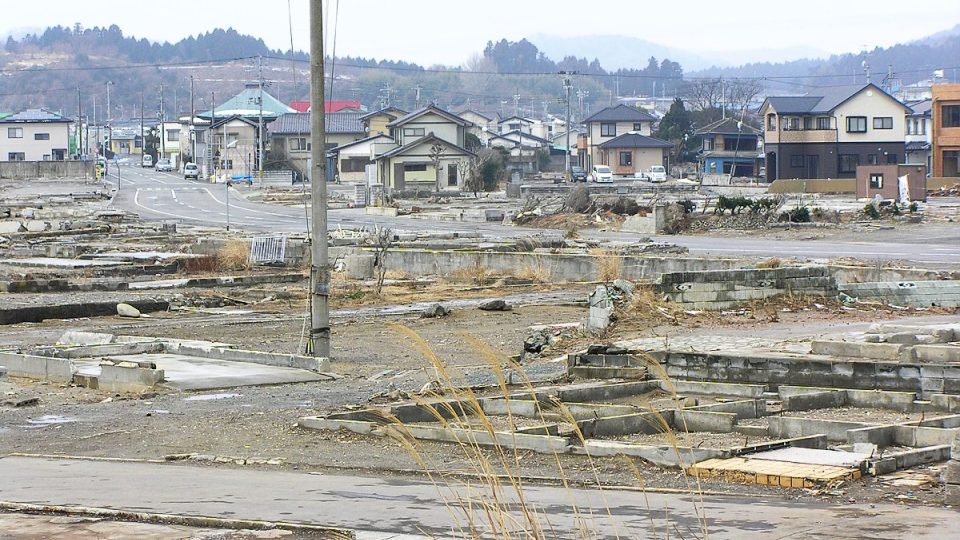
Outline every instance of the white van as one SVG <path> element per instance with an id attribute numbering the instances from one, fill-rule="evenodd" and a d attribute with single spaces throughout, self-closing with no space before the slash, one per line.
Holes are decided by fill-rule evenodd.
<path id="1" fill-rule="evenodd" d="M 595 165 L 590 176 L 593 181 L 599 183 L 613 183 L 613 176 L 612 171 L 609 166 L 603 165 Z"/>
<path id="2" fill-rule="evenodd" d="M 145 168 L 149 168 L 153 166 L 153 160 L 152 156 L 148 154 L 144 154 L 142 157 L 142 161 L 141 165 Z"/>
<path id="3" fill-rule="evenodd" d="M 666 182 L 667 178 L 665 167 L 656 165 L 650 167 L 646 174 L 646 175 L 650 182 L 660 183 L 661 182 Z"/>

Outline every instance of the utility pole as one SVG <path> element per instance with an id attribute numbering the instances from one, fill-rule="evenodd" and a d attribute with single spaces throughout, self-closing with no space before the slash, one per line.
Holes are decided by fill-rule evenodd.
<path id="1" fill-rule="evenodd" d="M 262 56 L 258 55 L 258 103 L 259 107 L 258 116 L 258 128 L 257 132 L 258 146 L 257 162 L 258 166 L 258 177 L 262 186 L 263 172 L 264 150 L 263 117 L 263 86 L 262 63 Z"/>
<path id="2" fill-rule="evenodd" d="M 524 172 L 523 153 L 522 139 L 523 133 L 523 120 L 519 114 L 519 105 L 521 97 L 518 87 L 516 93 L 514 96 L 515 108 L 515 115 L 519 120 L 519 130 L 518 155 L 520 168 L 521 180 L 522 180 Z"/>
<path id="3" fill-rule="evenodd" d="M 106 81 L 106 101 L 107 99 L 106 108 L 107 106 L 106 113 L 106 120 L 109 122 L 112 117 L 111 100 L 111 87 L 114 83 L 111 81 Z"/>
<path id="4" fill-rule="evenodd" d="M 159 89 L 160 95 L 160 103 L 159 118 L 161 125 L 161 130 L 163 129 L 162 125 L 165 120 L 165 115 L 164 92 L 164 85 L 161 84 Z"/>
<path id="5" fill-rule="evenodd" d="M 414 87 L 415 93 L 415 101 L 416 105 L 415 110 L 419 110 L 421 105 L 421 87 L 418 83 L 418 85 Z"/>
<path id="6" fill-rule="evenodd" d="M 77 89 L 78 109 L 77 134 L 78 138 L 77 149 L 78 157 L 82 157 L 84 153 L 82 149 L 83 147 L 83 137 L 82 106 L 82 102 L 80 88 L 78 85 Z"/>
<path id="7" fill-rule="evenodd" d="M 565 174 L 567 182 L 571 180 L 570 140 L 570 104 L 572 84 L 572 80 L 569 73 L 561 73 L 564 75 L 563 84 L 565 91 L 566 114 L 565 119 L 566 136 L 565 137 Z"/>
<path id="8" fill-rule="evenodd" d="M 723 79 L 724 78 L 720 77 L 720 91 L 721 95 L 720 98 L 722 113 L 722 119 L 726 119 L 726 96 L 724 86 Z"/>
<path id="9" fill-rule="evenodd" d="M 584 118 L 584 104 L 585 98 L 589 96 L 589 91 L 578 89 L 577 93 L 579 110 L 579 122 L 577 123 L 582 123 Z"/>
<path id="10" fill-rule="evenodd" d="M 215 110 L 215 92 L 211 91 L 211 117 L 207 132 L 208 135 L 207 140 L 207 146 L 210 156 L 210 174 L 216 177 L 216 162 L 214 154 L 214 148 L 213 144 L 214 140 L 213 123 L 214 125 L 216 111 Z"/>
<path id="11" fill-rule="evenodd" d="M 327 204 L 325 146 L 324 52 L 323 41 L 323 8 L 321 0 L 310 0 L 310 11 L 311 111 L 311 146 L 312 168 L 311 175 L 311 204 L 312 231 L 311 254 L 311 327 L 310 338 L 312 355 L 316 357 L 330 357 L 329 305 L 330 273 L 327 244 Z M 389 83 L 387 89 L 387 99 L 389 104 Z"/>
<path id="12" fill-rule="evenodd" d="M 197 138 L 195 120 L 194 82 L 194 78 L 192 74 L 190 77 L 190 122 L 191 148 L 191 157 L 194 164 L 198 162 L 196 153 L 197 145 L 196 146 Z"/>
<path id="13" fill-rule="evenodd" d="M 141 150 L 141 167 L 143 163 L 143 157 L 146 152 L 146 139 L 144 133 L 144 94 L 141 89 L 140 102 L 140 128 Z"/>

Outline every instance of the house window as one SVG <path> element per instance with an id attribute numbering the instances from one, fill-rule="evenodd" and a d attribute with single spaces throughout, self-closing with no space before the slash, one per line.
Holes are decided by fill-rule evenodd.
<path id="1" fill-rule="evenodd" d="M 43 161 L 50 161 L 51 159 L 51 155 L 49 154 L 44 154 L 42 158 Z"/>
<path id="2" fill-rule="evenodd" d="M 886 163 L 889 164 L 898 164 L 898 155 L 894 153 L 890 153 L 886 155 Z"/>
<path id="3" fill-rule="evenodd" d="M 301 151 L 310 150 L 310 144 L 305 137 L 295 137 L 289 139 L 289 149 L 292 151 Z"/>
<path id="4" fill-rule="evenodd" d="M 960 176 L 960 151 L 942 151 L 943 172 L 943 176 L 948 177 L 955 177 Z"/>
<path id="5" fill-rule="evenodd" d="M 34 140 L 42 141 L 43 140 L 50 140 L 50 134 L 48 133 L 35 133 L 34 136 Z"/>
<path id="6" fill-rule="evenodd" d="M 729 151 L 756 151 L 756 141 L 753 137 L 724 137 L 724 150 Z"/>
<path id="7" fill-rule="evenodd" d="M 632 151 L 620 151 L 619 154 L 619 166 L 632 166 Z"/>
<path id="8" fill-rule="evenodd" d="M 9 153 L 8 154 L 8 161 L 24 161 L 25 159 L 25 153 L 21 152 L 11 152 Z"/>
<path id="9" fill-rule="evenodd" d="M 197 143 L 204 143 L 205 138 L 204 134 L 206 133 L 203 131 L 195 131 L 194 134 L 194 138 Z"/>
<path id="10" fill-rule="evenodd" d="M 839 168 L 841 173 L 855 173 L 856 169 L 859 164 L 859 155 L 855 154 L 841 154 L 839 157 Z"/>
<path id="11" fill-rule="evenodd" d="M 814 118 L 809 116 L 807 116 L 803 118 L 803 129 L 806 130 L 812 130 L 813 128 L 814 122 Z"/>
<path id="12" fill-rule="evenodd" d="M 947 106 L 943 106 L 941 110 L 942 114 L 942 127 L 947 128 L 953 128 L 960 127 L 960 105 L 949 105 Z"/>
<path id="13" fill-rule="evenodd" d="M 226 143 L 228 147 L 234 146 L 238 143 L 239 139 L 239 133 L 235 132 L 228 132 L 227 135 Z"/>
<path id="14" fill-rule="evenodd" d="M 179 129 L 167 129 L 166 132 L 166 142 L 175 142 L 179 141 Z"/>
<path id="15" fill-rule="evenodd" d="M 23 129 L 19 127 L 8 127 L 8 138 L 23 138 Z"/>
<path id="16" fill-rule="evenodd" d="M 790 166 L 794 168 L 798 168 L 803 167 L 804 163 L 803 156 L 801 155 L 791 155 L 790 160 Z"/>
<path id="17" fill-rule="evenodd" d="M 893 117 L 873 117 L 873 129 L 893 129 Z"/>
<path id="18" fill-rule="evenodd" d="M 457 186 L 457 168 L 456 164 L 448 164 L 447 169 L 447 176 L 448 186 Z"/>
<path id="19" fill-rule="evenodd" d="M 143 141 L 142 137 L 135 137 L 134 142 L 134 148 L 142 148 L 143 146 Z"/>
<path id="20" fill-rule="evenodd" d="M 785 130 L 790 130 L 795 131 L 800 129 L 800 123 L 799 118 L 795 117 L 791 117 L 786 119 L 786 123 Z"/>
<path id="21" fill-rule="evenodd" d="M 612 137 L 616 136 L 616 123 L 601 123 L 600 125 L 601 137 Z"/>
<path id="22" fill-rule="evenodd" d="M 521 128 L 521 124 L 519 123 L 511 123 L 507 126 L 509 131 L 520 130 Z"/>
<path id="23" fill-rule="evenodd" d="M 425 172 L 427 169 L 427 163 L 404 163 L 404 172 Z"/>
<path id="24" fill-rule="evenodd" d="M 633 126 L 633 131 L 637 131 L 638 132 L 642 131 L 642 123 L 634 123 Z"/>
<path id="25" fill-rule="evenodd" d="M 223 161 L 223 166 L 225 169 L 232 170 L 233 166 L 232 159 L 227 159 Z"/>
<path id="26" fill-rule="evenodd" d="M 767 114 L 767 131 L 775 131 L 777 128 L 777 122 L 775 114 Z"/>
<path id="27" fill-rule="evenodd" d="M 867 121 L 866 117 L 860 116 L 851 116 L 846 118 L 847 127 L 846 131 L 849 133 L 865 133 L 867 130 Z"/>
<path id="28" fill-rule="evenodd" d="M 425 135 L 425 128 L 403 128 L 403 136 L 416 137 L 421 137 Z"/>
<path id="29" fill-rule="evenodd" d="M 878 164 L 877 154 L 868 154 L 867 157 L 867 164 L 870 165 L 874 165 Z"/>
<path id="30" fill-rule="evenodd" d="M 869 181 L 870 183 L 870 189 L 883 189 L 883 173 L 871 173 Z"/>
<path id="31" fill-rule="evenodd" d="M 349 158 L 341 160 L 341 172 L 351 172 L 353 173 L 364 172 L 366 166 L 372 162 L 365 158 Z"/>
<path id="32" fill-rule="evenodd" d="M 714 150 L 714 144 L 715 142 L 713 138 L 708 137 L 703 139 L 702 147 L 703 151 L 710 151 Z"/>
<path id="33" fill-rule="evenodd" d="M 831 129 L 831 117 L 817 117 L 817 130 L 827 130 Z"/>

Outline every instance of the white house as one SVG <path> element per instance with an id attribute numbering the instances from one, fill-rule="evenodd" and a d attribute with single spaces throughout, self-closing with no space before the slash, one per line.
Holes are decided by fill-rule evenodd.
<path id="1" fill-rule="evenodd" d="M 30 109 L 0 119 L 0 161 L 57 161 L 67 159 L 69 152 L 69 130 L 72 120 L 44 109 Z"/>

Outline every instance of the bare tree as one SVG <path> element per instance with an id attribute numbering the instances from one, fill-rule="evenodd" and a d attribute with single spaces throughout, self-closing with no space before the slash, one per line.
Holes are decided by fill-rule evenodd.
<path id="1" fill-rule="evenodd" d="M 445 146 L 438 141 L 432 144 L 429 151 L 429 158 L 433 164 L 435 171 L 436 191 L 438 194 L 441 190 L 441 171 L 440 166 L 442 157 L 445 151 Z"/>
<path id="2" fill-rule="evenodd" d="M 392 246 L 394 235 L 392 229 L 384 227 L 377 226 L 374 231 L 373 239 L 374 243 L 374 266 L 376 274 L 376 296 L 381 294 L 387 268 L 386 260 L 389 248 Z"/>
<path id="3" fill-rule="evenodd" d="M 759 81 L 754 79 L 737 79 L 729 82 L 729 89 L 727 93 L 729 97 L 729 103 L 731 108 L 735 108 L 736 111 L 742 111 L 747 110 L 754 99 L 763 92 L 764 88 L 763 84 Z"/>
<path id="4" fill-rule="evenodd" d="M 473 170 L 472 163 L 473 159 L 461 159 L 456 162 L 457 171 L 464 188 L 467 189 L 468 177 Z M 478 197 L 476 189 L 474 191 L 475 198 Z"/>
<path id="5" fill-rule="evenodd" d="M 685 85 L 683 92 L 687 101 L 695 110 L 703 110 L 719 108 L 722 98 L 722 82 L 720 78 L 713 79 L 698 79 L 691 81 Z"/>

